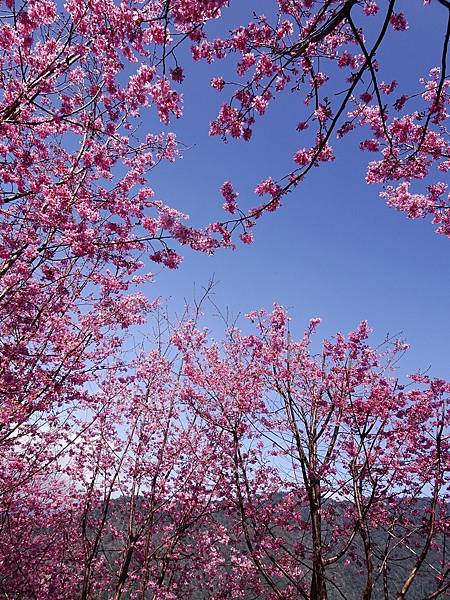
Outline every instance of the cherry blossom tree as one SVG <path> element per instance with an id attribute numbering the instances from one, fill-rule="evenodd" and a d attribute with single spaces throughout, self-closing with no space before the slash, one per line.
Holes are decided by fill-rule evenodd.
<path id="1" fill-rule="evenodd" d="M 229 36 L 215 39 L 203 39 L 192 49 L 195 60 L 232 59 L 236 70 L 231 83 L 221 76 L 213 78 L 210 84 L 224 95 L 229 89 L 231 94 L 210 127 L 210 135 L 250 140 L 256 123 L 276 100 L 290 91 L 300 96 L 298 112 L 285 118 L 286 126 L 299 131 L 299 147 L 292 157 L 292 165 L 284 177 L 270 177 L 256 186 L 256 194 L 263 197 L 263 202 L 244 214 L 235 204 L 236 193 L 228 182 L 224 189 L 225 207 L 235 215 L 234 227 L 243 226 L 247 240 L 256 219 L 264 212 L 276 210 L 287 193 L 300 184 L 312 169 L 335 158 L 339 139 L 353 131 L 358 136 L 361 150 L 375 155 L 367 169 L 366 183 L 382 185 L 381 197 L 391 206 L 406 213 L 411 219 L 423 218 L 430 215 L 438 233 L 449 236 L 449 199 L 446 178 L 449 168 L 448 108 L 449 100 L 448 57 L 450 33 L 450 3 L 446 0 L 434 0 L 440 5 L 442 16 L 436 21 L 436 34 L 442 37 L 442 50 L 430 72 L 417 74 L 417 89 L 404 89 L 401 81 L 384 79 L 384 57 L 379 58 L 389 35 L 408 36 L 408 13 L 420 2 L 401 3 L 397 0 L 382 2 L 378 0 L 279 0 L 264 4 L 264 14 L 257 3 L 252 3 L 254 18 L 233 28 Z M 390 57 L 389 62 L 396 61 L 399 74 L 406 56 Z"/>
<path id="2" fill-rule="evenodd" d="M 155 113 L 164 124 L 181 115 L 181 97 L 172 87 L 180 71 L 166 72 L 173 53 L 168 46 L 187 39 L 207 20 L 219 15 L 220 2 L 202 3 L 202 7 L 173 5 L 169 24 L 165 3 L 66 2 L 8 0 L 1 2 L 0 48 L 1 72 L 0 120 L 1 145 L 0 179 L 2 184 L 0 232 L 1 429 L 0 452 L 3 463 L 12 465 L 4 475 L 3 491 L 20 488 L 50 465 L 56 448 L 72 443 L 62 424 L 91 402 L 88 386 L 98 385 L 97 374 L 114 362 L 124 330 L 142 323 L 154 304 L 132 287 L 151 279 L 147 260 L 175 269 L 181 260 L 172 242 L 210 253 L 221 245 L 230 245 L 229 239 L 213 226 L 200 230 L 186 225 L 186 216 L 157 199 L 147 182 L 153 168 L 162 161 L 174 161 L 179 154 L 175 134 L 158 130 L 158 117 L 151 128 L 138 127 Z"/>
<path id="3" fill-rule="evenodd" d="M 256 329 L 245 335 L 233 326 L 222 345 L 209 340 L 207 332 L 188 319 L 170 330 L 170 341 L 159 339 L 159 349 L 140 353 L 134 362 L 112 364 L 83 408 L 65 418 L 66 436 L 72 442 L 61 447 L 64 429 L 58 424 L 48 465 L 18 485 L 11 485 L 2 495 L 0 588 L 5 596 L 47 598 L 202 598 L 323 599 L 337 596 L 345 598 L 445 598 L 450 588 L 450 574 L 446 549 L 449 523 L 448 502 L 449 443 L 448 432 L 448 398 L 450 383 L 419 373 L 402 385 L 395 368 L 407 345 L 390 339 L 376 349 L 368 344 L 369 329 L 365 321 L 353 332 L 318 345 L 313 341 L 318 319 L 312 321 L 300 341 L 293 341 L 286 312 L 277 305 L 270 314 L 259 311 L 250 315 Z M 25 452 L 15 452 L 6 471 L 11 481 L 15 472 L 24 473 Z"/>
<path id="4" fill-rule="evenodd" d="M 184 352 L 185 395 L 196 413 L 210 424 L 211 434 L 223 444 L 222 471 L 225 475 L 223 504 L 232 521 L 233 545 L 242 555 L 231 560 L 239 569 L 246 568 L 245 597 L 325 599 L 329 597 L 354 598 L 436 598 L 445 596 L 450 588 L 448 559 L 445 548 L 449 524 L 448 499 L 449 490 L 448 383 L 422 374 L 411 376 L 409 383 L 400 384 L 394 368 L 407 346 L 399 340 L 388 340 L 378 350 L 367 343 L 370 330 L 365 322 L 347 336 L 338 333 L 333 341 L 324 341 L 321 350 L 313 351 L 313 334 L 321 319 L 313 319 L 301 340 L 293 342 L 286 313 L 279 305 L 269 314 L 259 311 L 249 316 L 258 328 L 255 334 L 245 335 L 233 327 L 223 347 L 209 343 L 204 334 L 187 323 L 175 334 L 174 341 Z M 353 584 L 349 585 L 347 571 L 353 572 Z"/>
<path id="5" fill-rule="evenodd" d="M 253 222 L 263 213 L 278 208 L 282 197 L 318 163 L 333 160 L 332 137 L 368 125 L 371 138 L 362 142 L 362 149 L 382 153 L 369 167 L 368 182 L 384 184 L 387 201 L 416 218 L 431 213 L 440 233 L 448 234 L 447 187 L 439 178 L 422 194 L 411 194 L 410 183 L 448 170 L 446 54 L 450 29 L 443 32 L 443 55 L 418 96 L 394 93 L 396 82 L 380 82 L 376 53 L 389 29 L 406 30 L 406 16 L 395 11 L 396 1 L 279 1 L 272 15 L 235 30 L 225 39 L 209 40 L 207 22 L 220 19 L 227 0 L 81 0 L 3 0 L 0 4 L 0 189 L 0 591 L 5 598 L 154 598 L 307 598 L 324 600 L 339 585 L 334 570 L 352 560 L 362 581 L 360 598 L 388 595 L 398 561 L 405 564 L 396 593 L 402 599 L 432 571 L 430 600 L 447 593 L 450 583 L 444 542 L 448 523 L 447 383 L 419 374 L 404 388 L 391 372 L 402 345 L 385 354 L 367 346 L 367 325 L 324 345 L 320 356 L 309 349 L 315 322 L 300 342 L 291 342 L 285 312 L 278 306 L 270 316 L 255 312 L 258 331 L 247 337 L 234 328 L 222 348 L 187 319 L 171 330 L 170 341 L 159 330 L 153 350 L 131 347 L 130 329 L 142 328 L 156 304 L 135 287 L 151 279 L 148 263 L 176 268 L 180 262 L 179 245 L 208 253 L 232 245 L 232 231 L 240 226 L 242 242 L 251 243 Z M 249 139 L 254 121 L 288 84 L 305 93 L 308 114 L 298 125 L 299 131 L 315 128 L 313 143 L 294 154 L 295 169 L 281 183 L 266 179 L 256 190 L 269 201 L 245 214 L 240 208 L 231 182 L 221 188 L 231 219 L 197 228 L 186 225 L 187 216 L 165 204 L 150 186 L 153 168 L 180 155 L 176 135 L 161 127 L 182 116 L 183 67 L 178 61 L 186 45 L 196 60 L 240 55 L 237 75 L 248 78 L 211 126 L 211 134 Z M 346 85 L 342 103 L 334 107 L 321 95 L 328 85 Z M 364 27 L 372 21 L 380 29 L 373 42 Z M 219 90 L 229 85 L 217 77 L 212 85 Z M 319 61 L 331 63 L 328 72 L 319 69 Z"/>
<path id="6" fill-rule="evenodd" d="M 447 93 L 446 60 L 449 31 L 445 33 L 440 68 L 434 69 L 417 101 L 425 104 L 425 109 L 391 119 L 383 99 L 395 91 L 396 83 L 378 83 L 376 53 L 389 29 L 403 31 L 408 27 L 404 15 L 395 12 L 395 0 L 380 8 L 374 1 L 279 2 L 275 28 L 266 17 L 234 31 L 228 39 L 209 41 L 204 27 L 208 20 L 220 18 L 226 0 L 203 2 L 67 2 L 63 5 L 50 0 L 8 1 L 2 2 L 0 127 L 2 135 L 1 280 L 2 386 L 5 398 L 5 441 L 39 409 L 65 405 L 66 399 L 82 393 L 81 387 L 118 344 L 117 329 L 140 323 L 151 304 L 143 295 L 130 293 L 130 286 L 151 277 L 140 272 L 147 259 L 174 268 L 181 260 L 171 241 L 210 253 L 220 246 L 231 246 L 230 230 L 241 224 L 243 242 L 252 240 L 250 229 L 261 212 L 276 209 L 282 196 L 319 162 L 332 159 L 331 136 L 360 126 L 371 126 L 374 138 L 362 143 L 364 149 L 384 152 L 382 160 L 369 164 L 369 181 L 398 181 L 397 187 L 388 186 L 383 193 L 391 203 L 418 217 L 432 212 L 441 232 L 446 233 L 445 183 L 436 180 L 425 195 L 409 193 L 410 180 L 425 178 L 436 165 L 443 172 L 447 170 L 448 143 L 445 139 Z M 249 138 L 254 119 L 289 83 L 305 91 L 305 101 L 315 109 L 297 126 L 302 131 L 310 124 L 317 127 L 313 146 L 298 151 L 293 158 L 298 166 L 282 185 L 269 179 L 257 187 L 258 195 L 269 194 L 269 201 L 244 215 L 236 206 L 236 193 L 228 182 L 222 188 L 227 211 L 238 214 L 231 221 L 211 224 L 203 231 L 185 225 L 185 216 L 157 199 L 146 178 L 161 160 L 175 160 L 179 150 L 173 133 L 155 133 L 138 126 L 156 112 L 163 123 L 182 114 L 182 96 L 172 88 L 185 77 L 176 55 L 183 43 L 191 44 L 194 59 L 223 58 L 232 53 L 243 54 L 237 68 L 240 77 L 250 72 L 250 79 L 223 108 L 210 133 Z M 341 106 L 333 109 L 321 95 L 326 86 L 348 82 Z M 378 37 L 372 45 L 367 42 L 363 27 L 382 12 Z M 393 106 L 405 112 L 411 99 L 403 94 Z M 331 65 L 329 73 L 318 70 L 318 60 Z M 217 78 L 212 85 L 221 90 L 226 83 Z M 441 1 L 443 13 L 448 3 Z"/>
<path id="7" fill-rule="evenodd" d="M 194 414 L 185 412 L 179 396 L 179 384 L 172 371 L 172 364 L 157 352 L 139 356 L 132 374 L 129 366 L 115 371 L 105 380 L 91 403 L 95 416 L 94 422 L 78 431 L 77 439 L 40 475 L 8 493 L 8 506 L 3 509 L 1 590 L 8 597 L 71 598 L 157 598 L 193 597 L 196 591 L 190 564 L 195 560 L 196 569 L 207 569 L 208 531 L 203 529 L 215 507 L 211 504 L 215 494 L 219 441 L 211 437 L 205 423 L 198 422 Z M 73 437 L 77 423 L 75 419 L 69 431 Z M 79 426 L 85 423 L 79 415 Z"/>
<path id="8" fill-rule="evenodd" d="M 1 590 L 5 597 L 71 597 L 91 595 L 91 573 L 95 563 L 97 588 L 103 587 L 101 573 L 107 568 L 97 556 L 105 531 L 105 523 L 95 521 L 99 510 L 106 516 L 119 471 L 123 482 L 138 435 L 145 436 L 145 425 L 137 422 L 119 434 L 116 429 L 127 419 L 103 390 L 122 362 L 121 345 L 127 329 L 142 323 L 156 304 L 132 288 L 151 279 L 147 261 L 174 269 L 182 260 L 173 243 L 209 253 L 231 241 L 214 225 L 201 230 L 186 225 L 186 216 L 157 199 L 147 180 L 160 161 L 174 161 L 179 153 L 175 134 L 158 129 L 182 113 L 182 97 L 172 87 L 180 79 L 169 45 L 184 42 L 207 20 L 218 16 L 221 2 L 202 3 L 200 7 L 173 4 L 170 20 L 164 3 L 29 0 L 0 2 L 0 129 L 1 133 L 0 306 L 0 382 L 1 404 L 0 431 L 2 546 Z M 130 539 L 116 546 L 123 576 L 103 589 L 120 597 L 126 576 Z M 99 479 L 103 488 L 103 504 L 99 504 Z M 123 458 L 117 464 L 115 447 Z M 85 525 L 79 536 L 80 518 Z M 119 467 L 127 459 L 123 474 Z"/>

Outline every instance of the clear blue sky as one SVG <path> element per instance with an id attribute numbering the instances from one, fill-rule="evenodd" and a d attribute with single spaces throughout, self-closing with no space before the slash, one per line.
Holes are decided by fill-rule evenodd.
<path id="1" fill-rule="evenodd" d="M 233 313 L 243 313 L 278 302 L 290 308 L 296 330 L 300 331 L 311 317 L 322 316 L 321 334 L 328 336 L 339 330 L 347 333 L 362 319 L 368 319 L 379 341 L 388 333 L 402 332 L 412 346 L 404 359 L 402 371 L 407 372 L 430 366 L 432 375 L 449 377 L 450 336 L 449 317 L 450 286 L 449 277 L 450 240 L 437 235 L 429 222 L 411 221 L 403 214 L 388 208 L 378 196 L 378 188 L 364 184 L 367 160 L 372 157 L 357 150 L 359 138 L 351 136 L 335 144 L 336 160 L 310 172 L 306 181 L 287 197 L 281 210 L 260 220 L 254 231 L 256 241 L 249 247 L 239 243 L 235 251 L 221 251 L 211 258 L 186 250 L 184 263 L 178 271 L 166 271 L 147 289 L 151 296 L 171 297 L 171 309 L 177 310 L 193 295 L 194 285 L 201 289 L 213 275 L 218 284 L 214 292 L 217 304 Z M 270 175 L 276 178 L 287 172 L 292 154 L 303 144 L 294 126 L 300 119 L 303 97 L 287 92 L 257 124 L 251 144 L 240 141 L 225 144 L 218 139 L 208 137 L 208 124 L 216 115 L 221 101 L 229 97 L 209 88 L 209 79 L 223 73 L 224 63 L 196 64 L 180 55 L 187 77 L 182 87 L 185 100 L 185 117 L 170 126 L 190 148 L 178 164 L 159 167 L 153 174 L 150 182 L 160 198 L 190 214 L 192 224 L 199 226 L 224 217 L 221 207 L 220 185 L 229 178 L 233 182 L 245 207 L 257 204 L 252 190 L 260 180 Z M 430 6 L 424 8 L 421 0 L 405 0 L 402 5 L 410 21 L 410 29 L 406 34 L 391 32 L 379 58 L 385 63 L 383 79 L 398 78 L 408 90 L 418 90 L 417 79 L 438 63 L 447 11 L 434 0 Z M 253 5 L 270 15 L 272 0 L 244 3 L 235 0 L 235 8 L 230 11 L 227 23 L 231 27 L 238 23 L 242 7 Z M 219 329 L 212 325 L 217 336 Z"/>

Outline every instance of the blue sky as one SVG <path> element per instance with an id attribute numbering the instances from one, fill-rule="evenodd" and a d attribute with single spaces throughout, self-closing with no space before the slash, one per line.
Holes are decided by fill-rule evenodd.
<path id="1" fill-rule="evenodd" d="M 381 340 L 388 333 L 402 333 L 412 347 L 402 362 L 402 372 L 428 368 L 434 376 L 449 377 L 450 334 L 449 321 L 450 284 L 448 275 L 450 240 L 437 235 L 429 222 L 411 221 L 403 214 L 388 208 L 378 196 L 378 189 L 364 182 L 366 166 L 372 156 L 358 151 L 359 137 L 351 135 L 335 145 L 336 160 L 310 172 L 306 180 L 285 199 L 282 209 L 261 219 L 254 230 L 255 242 L 249 247 L 239 243 L 235 251 L 221 251 L 210 257 L 186 250 L 184 262 L 179 271 L 164 271 L 147 290 L 149 295 L 170 298 L 170 308 L 175 311 L 213 276 L 216 281 L 215 302 L 235 315 L 278 302 L 290 308 L 295 330 L 300 331 L 311 317 L 320 316 L 323 320 L 321 334 L 328 337 L 338 330 L 348 332 L 362 319 L 367 319 L 375 331 L 375 340 Z M 182 87 L 185 107 L 184 117 L 169 127 L 190 147 L 176 164 L 158 167 L 151 176 L 150 182 L 159 198 L 191 215 L 192 224 L 200 226 L 224 217 L 219 187 L 226 180 L 231 180 L 239 192 L 242 205 L 247 207 L 257 204 L 252 190 L 258 182 L 270 175 L 276 178 L 285 174 L 290 167 L 292 154 L 304 144 L 294 126 L 300 120 L 303 98 L 299 93 L 286 93 L 256 125 L 251 143 L 231 141 L 227 144 L 208 136 L 208 124 L 216 115 L 221 102 L 229 98 L 226 91 L 219 94 L 208 86 L 211 77 L 221 75 L 225 68 L 223 63 L 193 64 L 186 56 L 178 56 L 188 75 Z M 379 59 L 384 64 L 383 79 L 398 78 L 408 91 L 418 89 L 417 80 L 440 61 L 440 51 L 447 11 L 434 0 L 430 6 L 423 7 L 422 0 L 404 0 L 402 4 L 410 22 L 410 30 L 405 33 L 390 33 Z M 235 8 L 224 14 L 230 27 L 239 23 L 243 5 L 235 0 Z M 265 0 L 253 4 L 269 15 L 273 2 Z M 218 337 L 221 328 L 210 319 L 205 319 Z"/>

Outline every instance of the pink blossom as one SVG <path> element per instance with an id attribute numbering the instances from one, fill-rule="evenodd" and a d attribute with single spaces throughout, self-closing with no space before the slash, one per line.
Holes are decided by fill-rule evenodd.
<path id="1" fill-rule="evenodd" d="M 182 114 L 182 99 L 180 95 L 171 89 L 168 81 L 165 77 L 161 77 L 150 89 L 150 94 L 157 107 L 160 120 L 165 123 L 169 122 L 171 113 L 178 119 Z"/>
<path id="2" fill-rule="evenodd" d="M 404 14 L 402 13 L 395 13 L 390 17 L 390 22 L 394 30 L 399 31 L 404 31 L 408 29 L 408 24 Z"/>
<path id="3" fill-rule="evenodd" d="M 380 85 L 380 89 L 385 93 L 388 95 L 391 94 L 398 85 L 397 81 L 396 80 L 392 80 L 389 84 L 384 82 L 383 81 Z"/>
<path id="4" fill-rule="evenodd" d="M 237 68 L 237 72 L 240 76 L 244 75 L 246 71 L 250 68 L 256 63 L 256 59 L 253 53 L 247 53 L 245 54 L 244 54 L 240 62 L 238 63 Z"/>
<path id="5" fill-rule="evenodd" d="M 227 181 L 221 187 L 221 193 L 225 200 L 225 204 L 223 206 L 224 209 L 232 214 L 234 214 L 237 208 L 236 202 L 238 195 L 234 190 L 231 182 Z"/>
<path id="6" fill-rule="evenodd" d="M 298 123 L 296 129 L 299 131 L 303 131 L 307 129 L 308 127 L 308 123 L 303 121 Z"/>
<path id="7" fill-rule="evenodd" d="M 360 147 L 362 150 L 366 150 L 371 152 L 375 152 L 379 151 L 380 147 L 379 141 L 375 140 L 364 140 L 364 141 L 360 143 Z"/>
<path id="8" fill-rule="evenodd" d="M 314 112 L 316 118 L 322 123 L 326 122 L 328 120 L 332 117 L 332 113 L 331 109 L 327 106 L 323 105 L 320 105 Z"/>
<path id="9" fill-rule="evenodd" d="M 261 96 L 255 96 L 253 100 L 253 106 L 257 112 L 261 115 L 265 113 L 268 103 L 266 99 Z"/>
<path id="10" fill-rule="evenodd" d="M 280 187 L 269 177 L 269 178 L 261 182 L 256 188 L 255 193 L 260 196 L 266 194 L 270 194 L 273 198 L 279 195 L 281 191 Z"/>
<path id="11" fill-rule="evenodd" d="M 362 94 L 361 94 L 360 98 L 362 102 L 367 103 L 371 101 L 372 99 L 372 94 L 366 92 Z"/>
<path id="12" fill-rule="evenodd" d="M 247 244 L 251 244 L 253 241 L 253 235 L 249 232 L 245 232 L 240 235 L 240 239 L 241 239 L 243 243 Z"/>
<path id="13" fill-rule="evenodd" d="M 159 250 L 149 257 L 155 262 L 161 263 L 170 268 L 170 269 L 174 269 L 178 267 L 182 260 L 182 258 L 174 251 L 170 249 L 162 249 L 164 250 Z"/>
<path id="14" fill-rule="evenodd" d="M 295 153 L 293 158 L 294 162 L 300 166 L 303 166 L 308 164 L 311 160 L 311 150 L 301 149 Z"/>
<path id="15" fill-rule="evenodd" d="M 184 79 L 185 78 L 183 69 L 181 67 L 177 66 L 176 68 L 170 70 L 170 74 L 172 79 L 178 83 L 182 83 Z"/>
<path id="16" fill-rule="evenodd" d="M 374 1 L 370 0 L 366 0 L 365 4 L 364 5 L 364 12 L 367 16 L 371 16 L 377 14 L 379 10 L 379 8 L 378 4 Z"/>
<path id="17" fill-rule="evenodd" d="M 221 77 L 216 77 L 211 80 L 211 86 L 215 89 L 220 91 L 224 88 L 225 84 L 225 80 Z"/>

